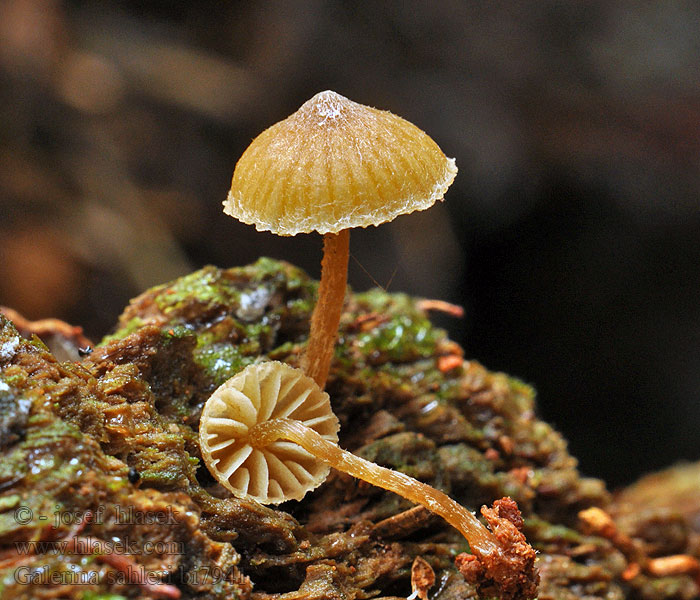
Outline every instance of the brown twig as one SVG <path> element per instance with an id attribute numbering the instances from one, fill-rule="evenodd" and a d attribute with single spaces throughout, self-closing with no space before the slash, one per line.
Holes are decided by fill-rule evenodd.
<path id="1" fill-rule="evenodd" d="M 34 321 L 30 321 L 15 310 L 8 307 L 0 306 L 0 312 L 13 322 L 16 328 L 25 336 L 35 334 L 40 337 L 50 335 L 55 335 L 60 336 L 68 340 L 78 347 L 85 348 L 93 346 L 92 341 L 83 334 L 83 328 L 79 326 L 73 326 L 61 320 L 53 318 L 42 319 Z"/>
<path id="2" fill-rule="evenodd" d="M 699 588 L 700 586 L 700 562 L 694 557 L 684 554 L 672 555 L 657 558 L 649 559 L 645 566 L 645 571 L 651 575 L 658 577 L 682 575 L 688 575 L 692 577 Z"/>
<path id="3" fill-rule="evenodd" d="M 593 507 L 578 513 L 586 533 L 594 534 L 607 539 L 624 554 L 629 563 L 622 576 L 626 580 L 632 579 L 643 572 L 654 577 L 685 575 L 692 576 L 696 584 L 700 588 L 700 562 L 695 558 L 689 555 L 681 554 L 655 558 L 649 558 L 638 544 L 628 536 L 620 531 L 610 515 L 598 507 Z"/>
<path id="4" fill-rule="evenodd" d="M 424 507 L 419 505 L 378 522 L 372 527 L 372 536 L 376 538 L 389 539 L 406 537 L 417 530 L 426 526 L 431 520 L 435 518 L 433 514 Z"/>
<path id="5" fill-rule="evenodd" d="M 442 312 L 456 318 L 462 318 L 464 315 L 464 307 L 441 300 L 431 299 L 421 299 L 416 303 L 417 309 L 425 311 L 435 311 Z"/>

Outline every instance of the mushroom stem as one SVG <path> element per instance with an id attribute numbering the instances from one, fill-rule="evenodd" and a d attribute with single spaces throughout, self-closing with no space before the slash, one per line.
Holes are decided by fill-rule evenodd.
<path id="1" fill-rule="evenodd" d="M 320 388 L 324 388 L 329 371 L 339 324 L 346 286 L 349 255 L 349 229 L 345 229 L 336 234 L 328 233 L 324 235 L 322 269 L 317 302 L 311 317 L 310 335 L 301 365 L 305 373 L 315 381 Z"/>
<path id="2" fill-rule="evenodd" d="M 249 432 L 248 442 L 254 447 L 261 449 L 277 440 L 285 440 L 297 443 L 309 453 L 338 470 L 382 488 L 398 494 L 426 508 L 442 517 L 465 537 L 473 554 L 480 558 L 501 554 L 501 548 L 495 536 L 471 512 L 442 492 L 405 474 L 377 465 L 340 448 L 322 437 L 316 432 L 299 421 L 283 418 L 278 418 L 256 424 Z"/>

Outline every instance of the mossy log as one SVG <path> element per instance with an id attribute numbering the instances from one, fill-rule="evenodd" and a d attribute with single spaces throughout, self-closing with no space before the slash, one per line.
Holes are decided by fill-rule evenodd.
<path id="1" fill-rule="evenodd" d="M 232 496 L 215 483 L 200 461 L 196 429 L 203 404 L 215 387 L 250 363 L 271 358 L 297 366 L 304 350 L 317 283 L 289 264 L 263 259 L 252 266 L 223 270 L 211 266 L 148 291 L 132 301 L 120 318 L 116 330 L 81 361 L 59 362 L 38 338 L 23 339 L 10 321 L 0 315 L 0 597 L 99 600 L 130 598 L 350 599 L 407 597 L 411 592 L 411 564 L 421 556 L 437 575 L 429 593 L 431 600 L 477 598 L 477 591 L 454 567 L 454 557 L 469 548 L 451 527 L 399 497 L 335 472 L 303 500 L 272 508 Z M 694 598 L 699 592 L 692 573 L 652 575 L 630 570 L 632 558 L 612 537 L 588 533 L 579 520 L 580 511 L 596 507 L 612 513 L 643 556 L 698 555 L 698 485 L 692 510 L 652 502 L 642 490 L 615 504 L 601 481 L 581 477 L 561 435 L 537 417 L 534 390 L 523 382 L 464 359 L 460 348 L 430 322 L 423 302 L 405 295 L 375 291 L 347 296 L 327 389 L 341 424 L 340 445 L 365 458 L 406 473 L 445 492 L 473 511 L 506 495 L 517 501 L 524 518 L 524 532 L 539 553 L 540 599 Z M 665 479 L 669 491 L 676 480 Z"/>

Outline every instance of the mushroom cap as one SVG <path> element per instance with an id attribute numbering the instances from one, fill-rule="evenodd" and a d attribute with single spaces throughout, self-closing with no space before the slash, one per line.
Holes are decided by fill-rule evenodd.
<path id="1" fill-rule="evenodd" d="M 249 366 L 220 386 L 206 402 L 201 416 L 199 433 L 202 456 L 207 466 L 218 482 L 239 497 L 249 496 L 264 504 L 275 504 L 289 500 L 298 500 L 325 480 L 331 468 L 295 443 L 281 440 L 272 443 L 261 449 L 253 448 L 248 441 L 249 430 L 256 424 L 275 418 L 295 419 L 314 430 L 326 439 L 337 444 L 339 423 L 331 408 L 328 394 L 322 391 L 315 382 L 301 371 L 283 363 L 272 361 Z"/>
<path id="2" fill-rule="evenodd" d="M 285 235 L 310 232 L 335 233 L 347 228 L 377 225 L 413 211 L 426 209 L 442 198 L 457 173 L 455 161 L 446 157 L 435 142 L 419 128 L 394 114 L 356 103 L 332 91 L 325 91 L 317 94 L 286 119 L 273 125 L 253 140 L 236 165 L 228 198 L 224 203 L 224 212 L 260 230 Z"/>

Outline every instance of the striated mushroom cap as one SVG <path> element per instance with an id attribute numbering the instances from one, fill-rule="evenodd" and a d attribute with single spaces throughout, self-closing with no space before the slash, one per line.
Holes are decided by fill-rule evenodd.
<path id="1" fill-rule="evenodd" d="M 331 469 L 294 442 L 276 441 L 261 449 L 253 448 L 247 439 L 251 427 L 270 419 L 285 418 L 297 420 L 337 445 L 339 424 L 331 408 L 329 396 L 301 371 L 283 363 L 272 361 L 249 366 L 219 387 L 206 402 L 201 416 L 199 433 L 202 456 L 208 468 L 218 482 L 239 497 L 250 496 L 262 503 L 275 504 L 290 500 L 298 500 L 325 480 Z"/>
<path id="2" fill-rule="evenodd" d="M 446 157 L 435 142 L 419 128 L 392 113 L 358 104 L 332 91 L 324 91 L 315 95 L 288 118 L 270 127 L 253 140 L 236 165 L 230 193 L 224 204 L 224 212 L 262 231 L 270 231 L 279 235 L 293 235 L 310 232 L 335 233 L 347 228 L 377 225 L 413 211 L 426 209 L 442 198 L 457 173 L 455 161 Z"/>

